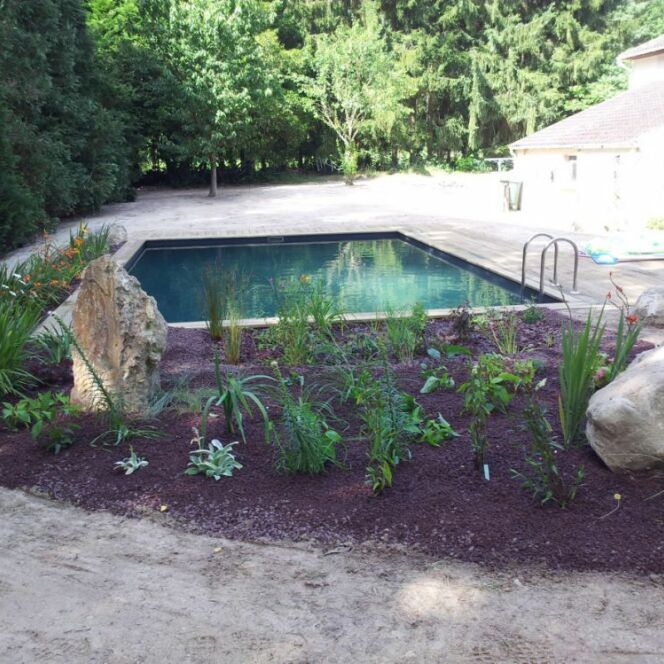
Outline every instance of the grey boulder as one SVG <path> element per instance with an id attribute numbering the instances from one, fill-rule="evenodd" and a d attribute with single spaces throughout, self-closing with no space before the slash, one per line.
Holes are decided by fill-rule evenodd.
<path id="1" fill-rule="evenodd" d="M 643 353 L 621 374 L 610 384 L 596 392 L 590 400 L 587 415 L 586 434 L 591 446 L 612 471 L 633 470 L 644 470 L 664 465 L 664 346 Z"/>

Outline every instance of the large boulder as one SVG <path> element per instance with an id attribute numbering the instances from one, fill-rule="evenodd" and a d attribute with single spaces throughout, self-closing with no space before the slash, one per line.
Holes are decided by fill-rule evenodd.
<path id="1" fill-rule="evenodd" d="M 73 313 L 73 332 L 85 355 L 102 381 L 106 389 L 120 401 L 127 412 L 136 413 L 144 410 L 159 387 L 159 364 L 166 345 L 167 325 L 154 300 L 143 291 L 138 281 L 108 256 L 103 256 L 89 264 L 84 273 Z M 74 386 L 71 399 L 89 410 L 103 409 L 104 404 L 99 397 L 99 390 L 92 378 L 89 370 L 78 353 L 73 352 Z"/>
<path id="2" fill-rule="evenodd" d="M 664 286 L 650 288 L 643 292 L 637 301 L 633 313 L 641 320 L 645 321 L 647 324 L 657 326 L 664 326 Z"/>
<path id="3" fill-rule="evenodd" d="M 664 465 L 664 346 L 641 354 L 622 374 L 611 383 L 594 394 L 589 403 L 586 432 L 588 440 L 595 451 L 612 471 L 641 470 Z"/>

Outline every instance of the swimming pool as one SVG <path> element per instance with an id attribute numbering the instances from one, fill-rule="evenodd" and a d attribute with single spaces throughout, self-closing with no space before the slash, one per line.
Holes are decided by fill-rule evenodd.
<path id="1" fill-rule="evenodd" d="M 467 302 L 472 306 L 502 306 L 521 303 L 519 284 L 433 248 L 400 233 L 246 238 L 230 238 L 215 240 L 147 241 L 127 265 L 127 269 L 136 276 L 147 293 L 154 296 L 163 315 L 170 323 L 206 320 L 203 298 L 203 273 L 211 267 L 221 273 L 241 275 L 244 302 L 242 316 L 246 318 L 270 317 L 277 314 L 275 291 L 288 281 L 305 277 L 307 281 L 318 283 L 330 294 L 338 297 L 345 312 L 352 313 L 410 309 L 417 301 L 429 309 L 455 307 Z M 537 294 L 529 288 L 524 295 L 528 300 Z"/>

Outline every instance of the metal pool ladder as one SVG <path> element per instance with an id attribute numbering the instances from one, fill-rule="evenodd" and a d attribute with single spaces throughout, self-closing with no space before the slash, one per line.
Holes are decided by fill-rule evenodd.
<path id="1" fill-rule="evenodd" d="M 526 267 L 527 251 L 530 244 L 535 240 L 542 237 L 547 238 L 549 241 L 542 250 L 540 262 L 539 289 L 539 297 L 541 298 L 543 294 L 547 252 L 552 245 L 554 248 L 554 266 L 552 283 L 556 286 L 560 287 L 557 276 L 559 252 L 559 242 L 570 244 L 574 251 L 574 262 L 573 283 L 571 293 L 578 294 L 577 288 L 579 253 L 578 247 L 574 241 L 564 237 L 559 237 L 555 238 L 551 235 L 547 233 L 538 233 L 530 237 L 523 247 L 522 256 L 521 294 L 522 298 L 525 290 L 526 276 Z"/>

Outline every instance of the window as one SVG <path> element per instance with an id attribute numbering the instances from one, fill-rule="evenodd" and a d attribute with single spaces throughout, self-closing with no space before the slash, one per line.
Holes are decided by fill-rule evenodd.
<path id="1" fill-rule="evenodd" d="M 571 181 L 577 181 L 577 155 L 565 155 L 565 160 L 568 165 L 568 176 Z"/>

